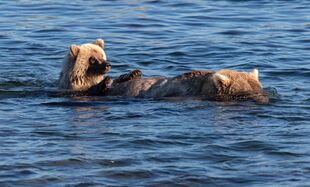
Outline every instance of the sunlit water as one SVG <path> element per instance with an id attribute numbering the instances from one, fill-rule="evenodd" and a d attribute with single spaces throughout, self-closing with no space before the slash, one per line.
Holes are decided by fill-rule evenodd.
<path id="1" fill-rule="evenodd" d="M 310 186 L 310 180 L 310 80 L 310 2 L 306 0 L 282 1 L 278 0 L 228 1 L 169 1 L 155 0 L 111 1 L 15 0 L 17 1 L 0 1 L 0 186 L 188 186 Z M 269 105 L 258 105 L 252 102 L 215 102 L 190 99 L 184 100 L 146 100 L 121 98 L 60 96 L 55 86 L 62 64 L 63 59 L 70 45 L 90 42 L 102 37 L 106 43 L 106 51 L 112 66 L 111 76 L 116 76 L 134 69 L 141 69 L 145 77 L 156 76 L 174 76 L 195 69 L 209 69 L 214 70 L 224 68 L 246 71 L 258 68 L 263 86 L 277 93 Z"/>

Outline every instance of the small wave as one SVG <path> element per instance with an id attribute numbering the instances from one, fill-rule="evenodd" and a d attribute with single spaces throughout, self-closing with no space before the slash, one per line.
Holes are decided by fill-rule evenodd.
<path id="1" fill-rule="evenodd" d="M 130 144 L 133 144 L 133 147 L 151 147 L 165 147 L 171 145 L 169 146 L 182 145 L 189 145 L 189 144 L 183 141 L 177 140 L 171 140 L 153 139 L 139 139 L 135 140 L 129 141 Z"/>
<path id="2" fill-rule="evenodd" d="M 28 86 L 32 86 L 36 85 L 32 82 L 28 81 L 15 81 L 11 80 L 13 81 L 8 81 L 0 82 L 0 88 L 11 88 L 22 87 Z"/>
<path id="3" fill-rule="evenodd" d="M 53 183 L 53 184 L 58 183 L 64 182 L 62 178 L 54 177 L 44 176 L 40 176 L 37 178 L 30 179 L 10 180 L 0 182 L 0 185 L 3 186 L 45 186 L 50 184 Z"/>
<path id="4" fill-rule="evenodd" d="M 253 32 L 244 31 L 240 30 L 226 30 L 228 31 L 219 32 L 216 34 L 231 35 L 240 35 L 253 34 Z"/>
<path id="5" fill-rule="evenodd" d="M 97 164 L 98 164 L 105 167 L 123 167 L 132 165 L 136 163 L 136 160 L 127 158 L 125 159 L 115 159 L 111 160 L 105 159 L 95 159 L 90 162 Z"/>
<path id="6" fill-rule="evenodd" d="M 256 151 L 261 150 L 270 151 L 277 150 L 277 146 L 272 144 L 261 141 L 253 140 L 249 140 L 245 141 L 242 141 L 235 143 L 229 145 L 230 148 L 236 151 Z"/>
<path id="7" fill-rule="evenodd" d="M 42 103 L 42 105 L 44 105 L 52 107 L 87 107 L 94 106 L 97 104 L 93 102 L 81 102 L 67 101 L 63 101 L 61 102 L 52 102 Z"/>
<path id="8" fill-rule="evenodd" d="M 122 171 L 117 170 L 113 170 L 102 172 L 107 176 L 105 177 L 117 179 L 119 180 L 122 179 L 141 179 L 152 178 L 157 176 L 156 173 L 153 172 L 149 170 L 141 170 L 135 169 L 137 170 L 120 170 Z"/>
<path id="9" fill-rule="evenodd" d="M 64 133 L 55 131 L 43 131 L 35 130 L 37 131 L 33 131 L 32 133 L 38 136 L 44 136 L 42 137 L 53 136 L 64 137 L 65 135 Z"/>
<path id="10" fill-rule="evenodd" d="M 293 158 L 306 156 L 308 155 L 297 153 L 296 153 L 288 151 L 278 150 L 280 151 L 268 151 L 265 153 L 272 156 L 276 156 L 282 159 Z"/>
<path id="11" fill-rule="evenodd" d="M 46 95 L 46 92 L 42 91 L 14 91 L 0 90 L 0 99 L 16 98 L 33 97 L 43 96 Z"/>
<path id="12" fill-rule="evenodd" d="M 301 68 L 297 69 L 282 69 L 274 71 L 267 71 L 264 73 L 274 77 L 292 77 L 290 76 L 299 77 L 308 77 L 306 78 L 310 77 L 310 70 L 305 68 Z M 282 60 L 280 61 L 284 61 L 286 60 Z"/>
<path id="13" fill-rule="evenodd" d="M 44 29 L 40 29 L 33 32 L 38 33 L 52 33 L 56 32 L 56 33 L 60 32 L 64 32 L 67 31 L 63 28 L 46 28 Z"/>
<path id="14" fill-rule="evenodd" d="M 272 87 L 266 87 L 265 89 L 264 87 L 264 92 L 268 94 L 269 101 L 272 102 L 276 101 L 280 98 L 280 94 L 278 92 L 276 88 Z"/>
<path id="15" fill-rule="evenodd" d="M 41 161 L 35 164 L 38 164 L 36 165 L 45 166 L 52 166 L 56 167 L 58 166 L 62 167 L 69 166 L 80 166 L 86 164 L 87 164 L 87 162 L 83 160 L 75 158 L 68 158 L 70 159 L 54 160 Z"/>
<path id="16" fill-rule="evenodd" d="M 186 56 L 186 53 L 185 52 L 177 51 L 176 52 L 172 52 L 167 55 L 171 56 L 175 56 L 177 57 L 182 56 Z"/>

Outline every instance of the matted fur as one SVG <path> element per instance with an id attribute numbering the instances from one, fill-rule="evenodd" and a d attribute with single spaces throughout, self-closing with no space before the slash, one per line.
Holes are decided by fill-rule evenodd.
<path id="1" fill-rule="evenodd" d="M 104 63 L 106 63 L 107 59 L 106 55 L 103 49 L 104 47 L 104 41 L 98 38 L 94 44 L 90 43 L 79 45 L 70 45 L 70 51 L 67 55 L 64 61 L 63 67 L 60 75 L 59 82 L 59 88 L 66 89 L 76 91 L 85 91 L 94 86 L 100 83 L 104 78 L 103 74 L 109 70 L 104 68 Z M 102 66 L 102 68 L 92 68 L 93 64 L 91 62 L 91 58 L 96 59 L 96 66 Z"/>
<path id="2" fill-rule="evenodd" d="M 209 99 L 223 100 L 241 98 L 250 98 L 257 100 L 251 96 L 253 95 L 262 93 L 262 86 L 258 77 L 258 72 L 256 69 L 251 72 L 242 72 L 231 70 L 207 71 L 193 71 L 176 77 L 170 78 L 164 77 L 148 78 L 136 80 L 132 80 L 115 85 L 107 91 L 106 95 L 115 95 L 135 97 L 149 97 L 153 98 L 170 97 L 201 97 Z"/>

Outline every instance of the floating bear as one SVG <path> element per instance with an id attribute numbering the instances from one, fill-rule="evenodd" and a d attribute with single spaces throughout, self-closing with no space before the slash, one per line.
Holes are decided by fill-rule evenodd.
<path id="1" fill-rule="evenodd" d="M 111 66 L 107 61 L 106 55 L 104 51 L 104 41 L 98 38 L 94 44 L 71 45 L 70 51 L 65 60 L 64 65 L 59 80 L 59 87 L 73 91 L 80 91 L 87 93 L 110 96 L 122 96 L 148 98 L 179 97 L 197 97 L 212 100 L 219 100 L 223 101 L 234 100 L 246 100 L 251 99 L 261 103 L 268 103 L 268 97 L 263 91 L 262 85 L 259 80 L 259 71 L 255 69 L 251 72 L 242 72 L 224 69 L 216 71 L 197 70 L 174 77 L 161 77 L 141 78 L 141 71 L 135 70 L 127 74 L 121 76 L 114 80 L 103 76 L 110 71 Z"/>

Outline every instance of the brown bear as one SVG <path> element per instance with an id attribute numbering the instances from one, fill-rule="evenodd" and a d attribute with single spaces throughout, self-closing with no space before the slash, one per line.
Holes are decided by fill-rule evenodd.
<path id="1" fill-rule="evenodd" d="M 194 71 L 175 77 L 170 78 L 164 77 L 138 79 L 128 80 L 128 81 L 117 83 L 114 82 L 110 88 L 106 90 L 105 95 L 116 95 L 134 97 L 154 98 L 173 97 L 198 97 L 210 100 L 245 100 L 252 99 L 260 103 L 268 103 L 268 97 L 263 92 L 262 86 L 259 80 L 258 74 L 258 70 L 255 69 L 251 72 L 240 72 L 232 70 L 206 71 Z"/>
<path id="2" fill-rule="evenodd" d="M 63 68 L 60 74 L 59 81 L 59 87 L 63 89 L 74 91 L 89 91 L 89 90 L 97 92 L 97 91 L 103 83 L 104 78 L 104 74 L 110 70 L 110 65 L 107 61 L 107 58 L 104 50 L 104 40 L 100 39 L 97 39 L 94 44 L 90 43 L 79 45 L 70 45 L 70 51 L 67 55 L 64 61 Z"/>
<path id="3" fill-rule="evenodd" d="M 115 96 L 122 96 L 152 98 L 175 97 L 196 97 L 205 98 L 211 100 L 242 100 L 253 99 L 264 104 L 268 102 L 268 97 L 263 92 L 262 86 L 258 77 L 258 72 L 255 68 L 252 72 L 240 72 L 232 70 L 206 71 L 194 71 L 175 77 L 157 77 L 141 79 L 141 71 L 135 70 L 127 74 L 121 76 L 113 81 L 108 77 L 104 78 L 104 74 L 108 72 L 111 66 L 107 61 L 106 55 L 104 51 L 104 41 L 98 38 L 94 44 L 71 45 L 70 51 L 65 60 L 64 65 L 59 80 L 59 87 L 65 89 L 90 93 Z"/>

